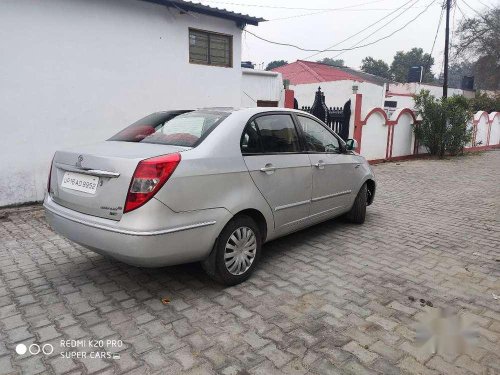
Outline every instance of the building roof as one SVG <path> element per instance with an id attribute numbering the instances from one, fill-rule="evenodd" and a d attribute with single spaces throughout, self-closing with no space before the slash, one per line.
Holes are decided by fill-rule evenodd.
<path id="1" fill-rule="evenodd" d="M 176 8 L 181 11 L 199 13 L 235 21 L 237 24 L 242 25 L 248 24 L 257 26 L 259 22 L 267 21 L 265 19 L 235 12 L 229 11 L 228 10 L 192 2 L 184 0 L 141 0 L 144 1 L 164 5 L 170 7 Z"/>
<path id="2" fill-rule="evenodd" d="M 274 71 L 282 73 L 284 79 L 288 79 L 292 85 L 312 83 L 329 82 L 334 81 L 349 80 L 361 82 L 370 82 L 378 85 L 382 85 L 391 81 L 384 78 L 346 67 L 334 66 L 322 63 L 300 60 L 296 60 L 298 61 L 273 69 Z"/>

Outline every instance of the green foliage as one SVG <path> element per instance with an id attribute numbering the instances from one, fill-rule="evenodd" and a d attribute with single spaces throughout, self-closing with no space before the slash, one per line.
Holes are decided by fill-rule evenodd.
<path id="1" fill-rule="evenodd" d="M 422 90 L 420 93 L 414 96 L 416 112 L 421 116 L 421 122 L 414 127 L 415 136 L 418 142 L 426 147 L 431 155 L 435 155 L 443 158 L 446 152 L 452 155 L 462 152 L 464 147 L 471 139 L 471 131 L 467 125 L 472 117 L 472 112 L 468 100 L 462 96 L 456 96 L 437 99 L 426 90 Z"/>
<path id="2" fill-rule="evenodd" d="M 473 114 L 470 108 L 469 101 L 464 96 L 458 95 L 453 96 L 442 100 L 442 104 L 446 119 L 445 150 L 451 155 L 456 155 L 462 152 L 465 146 L 472 138 L 472 129 L 468 128 L 468 124 L 471 120 Z"/>
<path id="3" fill-rule="evenodd" d="M 470 105 L 474 113 L 480 111 L 485 111 L 489 113 L 494 112 L 500 112 L 500 93 L 494 96 L 490 96 L 485 93 L 477 92 L 475 97 L 469 100 Z"/>
<path id="4" fill-rule="evenodd" d="M 423 48 L 413 48 L 409 52 L 398 51 L 394 57 L 390 70 L 394 80 L 398 82 L 407 82 L 407 78 L 410 67 L 415 66 L 424 66 L 424 72 L 422 81 L 427 83 L 436 80 L 431 70 L 435 60 L 428 54 L 423 52 Z"/>
<path id="5" fill-rule="evenodd" d="M 361 70 L 367 73 L 375 75 L 384 78 L 391 79 L 391 75 L 389 65 L 381 59 L 376 60 L 372 57 L 367 57 L 362 60 Z"/>
<path id="6" fill-rule="evenodd" d="M 446 124 L 442 109 L 441 103 L 426 90 L 424 90 L 414 96 L 416 113 L 421 116 L 421 122 L 414 127 L 415 136 L 418 142 L 426 147 L 431 155 L 444 155 L 444 141 L 446 130 Z"/>
<path id="7" fill-rule="evenodd" d="M 320 60 L 317 60 L 317 62 L 327 64 L 333 66 L 338 66 L 340 67 L 344 66 L 344 60 L 342 59 L 335 59 L 327 57 L 324 58 Z"/>
<path id="8" fill-rule="evenodd" d="M 273 60 L 275 61 L 271 61 L 267 66 L 265 70 L 268 71 L 269 71 L 275 68 L 289 64 L 288 63 L 288 62 L 284 60 Z"/>

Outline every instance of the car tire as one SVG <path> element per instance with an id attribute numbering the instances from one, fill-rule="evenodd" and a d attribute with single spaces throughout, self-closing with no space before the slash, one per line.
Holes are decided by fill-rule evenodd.
<path id="1" fill-rule="evenodd" d="M 353 223 L 358 224 L 362 224 L 365 222 L 367 205 L 368 192 L 366 182 L 361 188 L 358 193 L 356 197 L 353 205 L 350 211 L 346 214 L 347 219 Z"/>
<path id="2" fill-rule="evenodd" d="M 207 259 L 202 262 L 202 266 L 209 276 L 216 281 L 228 286 L 236 285 L 248 279 L 255 268 L 259 260 L 262 246 L 262 237 L 258 226 L 253 219 L 245 215 L 239 215 L 228 222 L 221 232 L 216 241 L 213 250 Z"/>

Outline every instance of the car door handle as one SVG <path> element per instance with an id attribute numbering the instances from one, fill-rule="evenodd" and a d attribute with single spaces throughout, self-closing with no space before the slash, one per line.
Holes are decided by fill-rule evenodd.
<path id="1" fill-rule="evenodd" d="M 319 161 L 317 161 L 319 162 L 315 164 L 315 168 L 316 167 L 319 169 L 324 169 L 325 167 L 325 163 L 321 160 Z"/>
<path id="2" fill-rule="evenodd" d="M 265 167 L 261 168 L 260 167 L 260 171 L 265 173 L 268 174 L 272 174 L 277 169 L 273 165 L 269 163 L 270 164 L 266 164 Z"/>
<path id="3" fill-rule="evenodd" d="M 355 164 L 355 169 L 359 168 L 361 165 L 362 164 L 357 164 L 356 166 Z"/>

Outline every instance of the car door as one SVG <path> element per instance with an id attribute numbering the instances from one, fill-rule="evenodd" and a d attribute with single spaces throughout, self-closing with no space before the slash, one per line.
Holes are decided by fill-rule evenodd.
<path id="1" fill-rule="evenodd" d="M 304 219 L 310 215 L 310 201 L 312 189 L 312 174 L 310 161 L 308 155 L 303 151 L 296 126 L 290 113 L 282 112 L 273 112 L 258 115 L 250 120 L 245 129 L 241 141 L 242 153 L 247 167 L 254 182 L 272 209 L 277 230 L 300 226 Z"/>
<path id="2" fill-rule="evenodd" d="M 312 179 L 311 216 L 333 216 L 347 210 L 352 202 L 352 195 L 357 193 L 352 191 L 355 177 L 355 158 L 348 154 L 344 153 L 339 139 L 323 124 L 309 116 L 301 115 L 297 115 L 298 120 L 308 152 L 312 167 Z"/>

